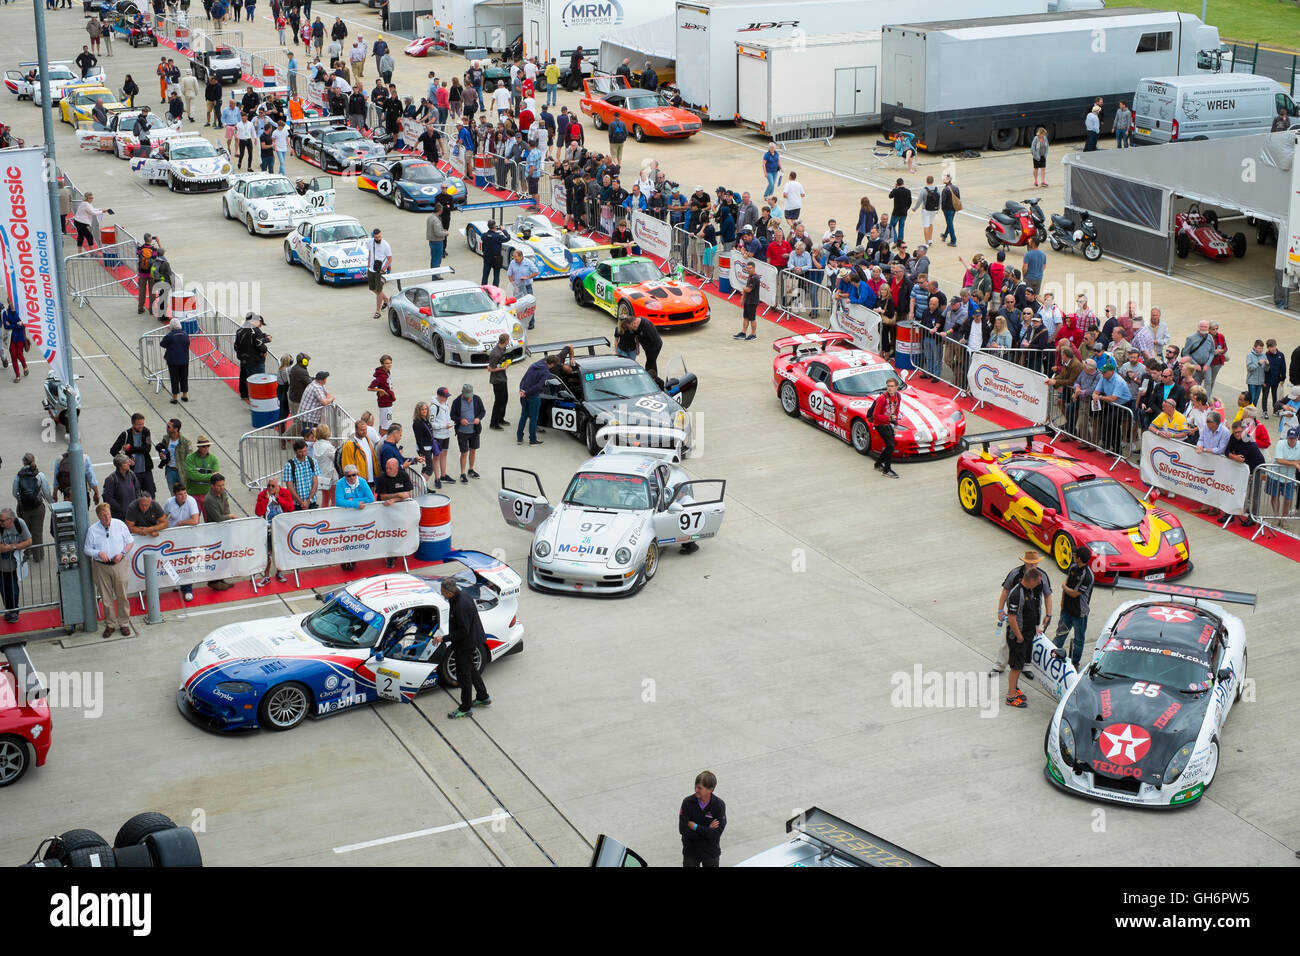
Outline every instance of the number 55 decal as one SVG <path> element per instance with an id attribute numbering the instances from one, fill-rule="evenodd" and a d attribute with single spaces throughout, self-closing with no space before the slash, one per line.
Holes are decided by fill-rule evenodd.
<path id="1" fill-rule="evenodd" d="M 1135 682 L 1130 689 L 1130 694 L 1144 696 L 1150 698 L 1156 698 L 1159 694 L 1162 685 L 1157 683 Z"/>

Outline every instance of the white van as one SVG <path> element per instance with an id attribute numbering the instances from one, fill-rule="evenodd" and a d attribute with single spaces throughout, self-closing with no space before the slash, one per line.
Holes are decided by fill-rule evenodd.
<path id="1" fill-rule="evenodd" d="M 1300 110 L 1281 85 L 1270 78 L 1252 75 L 1228 73 L 1150 78 L 1139 81 L 1132 106 L 1134 115 L 1132 137 L 1134 144 L 1145 144 L 1212 139 L 1270 131 L 1275 117 L 1283 108 L 1292 119 L 1300 116 Z"/>

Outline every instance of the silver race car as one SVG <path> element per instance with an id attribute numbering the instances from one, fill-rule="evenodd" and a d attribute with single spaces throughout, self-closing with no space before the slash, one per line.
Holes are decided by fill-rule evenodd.
<path id="1" fill-rule="evenodd" d="M 409 286 L 389 298 L 388 327 L 393 335 L 414 340 L 432 353 L 438 362 L 458 366 L 487 367 L 489 350 L 495 346 L 501 333 L 509 334 L 511 341 L 507 360 L 513 362 L 525 356 L 525 328 L 517 313 L 531 314 L 536 301 L 532 295 L 517 300 L 507 296 L 499 305 L 486 288 L 466 280 L 436 280 Z M 426 272 L 451 271 L 446 268 Z"/>

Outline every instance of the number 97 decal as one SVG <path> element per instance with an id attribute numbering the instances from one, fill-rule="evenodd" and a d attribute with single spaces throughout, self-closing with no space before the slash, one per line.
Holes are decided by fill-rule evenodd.
<path id="1" fill-rule="evenodd" d="M 680 515 L 678 519 L 678 523 L 682 532 L 689 533 L 697 530 L 702 526 L 704 519 L 704 515 L 702 511 L 696 511 L 692 512 L 685 512 Z"/>
<path id="2" fill-rule="evenodd" d="M 521 499 L 515 499 L 512 506 L 512 510 L 517 518 L 526 522 L 531 517 L 531 513 L 534 507 L 532 502 L 525 501 Z"/>

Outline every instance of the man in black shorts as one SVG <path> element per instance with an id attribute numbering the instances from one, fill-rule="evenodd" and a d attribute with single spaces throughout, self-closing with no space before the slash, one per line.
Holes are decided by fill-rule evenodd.
<path id="1" fill-rule="evenodd" d="M 997 609 L 998 618 L 996 631 L 999 638 L 998 660 L 989 674 L 998 674 L 1006 670 L 1008 661 L 1008 648 L 1002 637 L 1007 614 L 1004 609 L 1011 591 L 1020 581 L 1025 573 L 1032 568 L 1038 568 L 1043 556 L 1035 551 L 1026 550 L 1022 557 L 1022 563 L 1012 570 L 1003 581 Z M 1049 620 L 1052 612 L 1052 589 L 1048 575 L 1040 570 L 1042 587 L 1046 595 L 1045 608 Z M 1023 677 L 1033 680 L 1033 674 L 1026 672 Z"/>
<path id="2" fill-rule="evenodd" d="M 461 395 L 451 403 L 451 416 L 456 433 L 460 455 L 461 483 L 467 484 L 470 477 L 477 479 L 481 476 L 474 469 L 477 451 L 479 447 L 482 428 L 482 420 L 486 415 L 486 410 L 481 398 L 474 394 L 473 385 L 465 383 Z"/>
<path id="3" fill-rule="evenodd" d="M 1019 676 L 1032 656 L 1034 640 L 1050 624 L 1050 614 L 1045 618 L 1041 617 L 1043 605 L 1048 596 L 1043 587 L 1043 576 L 1035 566 L 1025 571 L 1019 583 L 1013 586 L 1008 597 L 1006 607 L 1008 615 L 1006 640 L 1009 660 L 1009 677 L 1006 704 L 1018 708 L 1025 708 L 1027 704 L 1024 693 L 1018 689 Z"/>
<path id="4" fill-rule="evenodd" d="M 743 307 L 742 330 L 732 337 L 742 340 L 756 340 L 756 315 L 760 300 L 760 282 L 756 272 L 756 267 L 754 261 L 746 261 L 745 268 L 746 283 L 743 292 Z"/>

